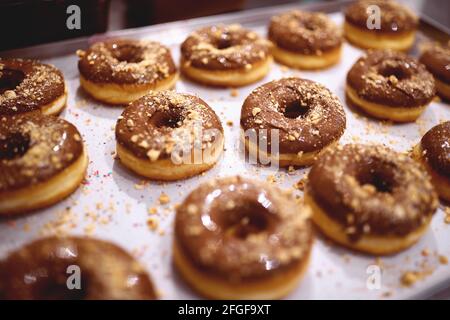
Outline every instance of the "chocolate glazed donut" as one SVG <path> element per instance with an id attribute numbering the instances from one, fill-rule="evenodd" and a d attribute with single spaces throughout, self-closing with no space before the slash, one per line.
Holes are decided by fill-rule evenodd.
<path id="1" fill-rule="evenodd" d="M 60 238 L 50 237 L 35 241 L 10 254 L 4 261 L 0 261 L 0 299 L 52 300 L 56 299 L 67 300 L 101 300 L 124 299 L 155 299 L 156 295 L 152 284 L 147 274 L 137 261 L 125 251 L 112 243 L 93 239 L 73 237 Z M 76 271 L 70 269 L 71 265 L 79 268 L 80 282 L 81 288 L 68 289 L 69 278 Z"/>
<path id="2" fill-rule="evenodd" d="M 186 281 L 197 291 L 207 297 L 222 299 L 271 299 L 283 297 L 294 288 L 306 269 L 313 240 L 313 235 L 309 218 L 310 211 L 298 203 L 290 194 L 270 185 L 241 177 L 230 177 L 210 181 L 193 190 L 178 208 L 175 221 L 174 262 Z"/>
<path id="3" fill-rule="evenodd" d="M 436 88 L 439 95 L 445 99 L 450 101 L 450 68 L 449 70 L 450 62 L 450 42 L 445 45 L 441 45 L 437 43 L 432 44 L 427 47 L 424 51 L 420 58 L 420 62 L 424 64 L 427 68 L 433 75 L 435 79 L 436 84 Z"/>
<path id="4" fill-rule="evenodd" d="M 85 52 L 80 50 L 76 52 L 80 57 L 78 65 L 80 73 L 80 83 L 85 90 L 96 99 L 111 104 L 123 104 L 131 102 L 152 91 L 171 89 L 178 78 L 178 74 L 169 49 L 157 42 L 140 40 L 113 39 L 102 42 L 96 43 Z"/>
<path id="5" fill-rule="evenodd" d="M 437 197 L 429 177 L 416 162 L 407 156 L 380 145 L 356 145 L 351 144 L 330 149 L 320 156 L 309 173 L 305 197 L 305 202 L 313 209 L 313 221 L 325 235 L 339 243 L 350 248 L 373 254 L 390 254 L 403 250 L 416 242 L 425 232 L 438 205 Z"/>
<path id="6" fill-rule="evenodd" d="M 414 148 L 413 155 L 418 160 L 424 165 L 431 177 L 434 185 L 441 198 L 450 202 L 450 121 L 447 121 L 433 127 L 423 136 L 419 144 Z"/>
<path id="7" fill-rule="evenodd" d="M 122 163 L 135 172 L 149 178 L 161 180 L 176 180 L 190 177 L 210 169 L 218 160 L 223 151 L 224 140 L 223 129 L 219 118 L 207 103 L 198 97 L 186 94 L 182 94 L 169 91 L 163 91 L 145 96 L 131 103 L 124 111 L 116 125 L 117 153 Z"/>
<path id="8" fill-rule="evenodd" d="M 435 83 L 432 75 L 426 70 L 425 66 L 420 63 L 415 59 L 402 53 L 388 50 L 378 50 L 376 51 L 369 51 L 354 64 L 347 75 L 347 84 L 346 89 L 347 97 L 351 103 L 360 108 L 370 115 L 377 118 L 390 120 L 398 122 L 410 122 L 416 120 L 424 111 L 427 105 L 431 102 L 435 95 Z"/>
<path id="9" fill-rule="evenodd" d="M 323 13 L 311 12 L 306 12 L 294 10 L 272 17 L 269 28 L 268 37 L 274 44 L 273 55 L 277 61 L 291 67 L 303 69 L 319 69 L 328 67 L 338 62 L 341 55 L 342 36 L 340 30 L 334 22 Z"/>
<path id="10" fill-rule="evenodd" d="M 353 44 L 366 49 L 390 49 L 402 51 L 409 50 L 414 43 L 418 20 L 417 16 L 406 7 L 394 1 L 388 0 L 362 0 L 354 3 L 345 9 L 345 17 L 344 30 L 346 38 Z M 379 14 L 380 26 L 375 24 L 377 21 L 373 17 Z"/>
<path id="11" fill-rule="evenodd" d="M 249 30 L 243 28 L 239 25 L 216 25 L 218 26 L 205 27 L 198 30 L 191 34 L 181 45 L 181 70 L 188 77 L 198 82 L 209 85 L 222 86 L 241 86 L 255 82 L 265 76 L 269 70 L 272 59 L 270 52 L 270 42 L 260 37 L 255 33 Z"/>
<path id="12" fill-rule="evenodd" d="M 31 112 L 38 110 L 47 115 L 55 115 L 59 114 L 66 104 L 67 96 L 67 91 L 62 73 L 53 66 L 40 63 L 34 60 L 12 59 L 6 59 L 0 58 L 0 116 L 5 115 L 13 115 Z"/>
<path id="13" fill-rule="evenodd" d="M 25 212 L 49 206 L 61 200 L 73 192 L 83 180 L 88 163 L 87 157 L 80 134 L 72 124 L 64 120 L 51 116 L 44 116 L 39 112 L 35 112 L 24 115 L 8 117 L 0 117 L 0 216 Z"/>
<path id="14" fill-rule="evenodd" d="M 241 126 L 246 149 L 252 155 L 258 155 L 259 161 L 263 158 L 278 162 L 280 166 L 297 165 L 309 165 L 313 163 L 316 156 L 325 148 L 337 142 L 344 132 L 346 124 L 344 109 L 336 96 L 323 86 L 310 80 L 295 78 L 285 78 L 280 80 L 273 81 L 263 85 L 254 90 L 245 100 L 241 112 Z M 278 135 L 278 142 L 279 154 L 272 154 L 272 132 Z M 255 132 L 259 140 L 250 139 Z M 266 145 L 267 140 L 268 151 L 261 147 Z"/>

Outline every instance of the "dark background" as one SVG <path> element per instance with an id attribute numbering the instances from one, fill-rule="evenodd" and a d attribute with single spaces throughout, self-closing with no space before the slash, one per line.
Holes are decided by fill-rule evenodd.
<path id="1" fill-rule="evenodd" d="M 90 35 L 107 31 L 136 27 L 184 19 L 275 5 L 297 2 L 297 3 L 314 2 L 319 0 L 197 0 L 193 1 L 179 0 L 0 0 L 0 51 L 71 38 Z M 430 17 L 439 24 L 450 30 L 450 0 L 420 0 L 404 1 L 400 0 L 422 14 Z M 67 7 L 72 4 L 77 4 L 81 9 L 81 30 L 70 30 L 66 29 Z"/>

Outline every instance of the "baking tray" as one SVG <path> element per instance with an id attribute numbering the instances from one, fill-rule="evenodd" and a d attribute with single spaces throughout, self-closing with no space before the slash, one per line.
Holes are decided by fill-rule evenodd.
<path id="1" fill-rule="evenodd" d="M 75 50 L 87 47 L 90 43 L 106 37 L 144 38 L 159 41 L 171 48 L 175 61 L 179 60 L 179 45 L 191 31 L 201 26 L 218 23 L 239 23 L 265 36 L 268 22 L 272 15 L 294 8 L 327 12 L 340 25 L 343 21 L 342 9 L 349 1 L 330 3 L 280 6 L 121 31 L 101 35 L 1 53 L 2 57 L 10 56 L 39 58 L 60 68 L 64 74 L 69 90 L 68 106 L 61 116 L 75 124 L 83 135 L 90 158 L 87 178 L 78 191 L 62 202 L 50 208 L 25 216 L 0 221 L 0 259 L 12 250 L 34 239 L 51 234 L 71 234 L 91 236 L 112 241 L 127 249 L 146 267 L 163 299 L 195 299 L 199 297 L 186 286 L 173 267 L 171 252 L 173 234 L 174 206 L 199 184 L 215 177 L 238 174 L 270 181 L 282 187 L 292 188 L 310 169 L 299 169 L 292 172 L 247 164 L 242 160 L 242 149 L 239 143 L 239 118 L 242 102 L 252 89 L 268 81 L 289 76 L 298 76 L 321 82 L 336 93 L 344 104 L 347 117 L 347 129 L 341 142 L 380 142 L 402 152 L 411 148 L 427 130 L 441 121 L 450 118 L 450 105 L 434 101 L 416 123 L 398 125 L 369 119 L 348 108 L 345 99 L 344 89 L 346 73 L 363 51 L 344 43 L 342 61 L 331 69 L 317 72 L 296 71 L 274 64 L 268 76 L 259 82 L 236 90 L 211 88 L 198 85 L 181 78 L 176 87 L 176 91 L 194 93 L 206 100 L 222 119 L 224 124 L 226 147 L 223 157 L 213 169 L 200 176 L 183 181 L 166 183 L 144 180 L 126 170 L 114 157 L 115 146 L 114 131 L 115 121 L 124 108 L 103 105 L 91 99 L 80 89 Z M 431 228 L 415 246 L 397 255 L 380 258 L 356 253 L 334 245 L 319 235 L 314 247 L 310 266 L 304 279 L 287 299 L 399 299 L 426 298 L 437 292 L 450 286 L 450 269 L 443 257 L 450 257 L 450 225 L 445 224 L 444 206 L 441 205 L 432 222 Z M 407 271 L 417 272 L 420 279 L 411 286 L 402 286 L 401 277 Z M 161 193 L 169 195 L 170 203 L 163 205 L 158 204 Z M 147 223 L 150 217 L 159 224 L 153 231 Z M 380 286 L 367 285 L 374 276 Z M 419 32 L 418 42 L 426 40 L 425 33 Z M 151 214 L 152 208 L 157 208 L 157 214 Z M 295 189 L 295 193 L 301 195 L 301 191 Z M 225 122 L 233 122 L 231 127 Z"/>

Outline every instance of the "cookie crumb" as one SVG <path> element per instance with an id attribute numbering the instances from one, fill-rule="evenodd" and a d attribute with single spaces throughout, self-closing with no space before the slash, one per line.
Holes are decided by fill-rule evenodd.
<path id="1" fill-rule="evenodd" d="M 162 192 L 159 198 L 159 202 L 161 205 L 168 204 L 170 202 L 170 198 L 167 194 L 163 193 Z"/>
<path id="2" fill-rule="evenodd" d="M 150 217 L 149 219 L 148 217 L 147 223 L 147 227 L 148 225 L 149 229 L 153 231 L 157 229 L 159 224 L 159 222 L 157 218 L 155 217 Z"/>
<path id="3" fill-rule="evenodd" d="M 443 255 L 439 255 L 439 262 L 444 265 L 447 265 L 448 263 L 448 259 L 447 257 Z"/>
<path id="4" fill-rule="evenodd" d="M 408 287 L 413 285 L 413 284 L 419 280 L 419 277 L 417 273 L 416 272 L 408 271 L 404 273 L 401 278 L 401 282 L 403 285 Z"/>
<path id="5" fill-rule="evenodd" d="M 302 178 L 294 184 L 294 188 L 301 191 L 304 191 L 307 180 L 307 177 L 305 176 Z"/>

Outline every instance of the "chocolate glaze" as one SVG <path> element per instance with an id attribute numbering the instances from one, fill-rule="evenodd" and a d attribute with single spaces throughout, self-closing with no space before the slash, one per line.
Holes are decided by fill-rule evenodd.
<path id="1" fill-rule="evenodd" d="M 169 158 L 175 145 L 183 142 L 178 140 L 182 138 L 185 134 L 189 134 L 199 129 L 203 130 L 212 129 L 207 132 L 213 133 L 214 129 L 223 135 L 223 129 L 220 121 L 218 117 L 208 104 L 198 97 L 186 94 L 182 94 L 171 91 L 162 91 L 147 95 L 129 104 L 118 120 L 116 126 L 116 136 L 117 142 L 136 156 L 142 159 L 160 159 Z M 216 136 L 209 136 L 206 131 L 202 135 L 202 149 L 206 144 L 215 142 Z"/>
<path id="2" fill-rule="evenodd" d="M 420 58 L 420 60 L 435 77 L 446 84 L 450 85 L 450 42 L 446 45 L 442 45 L 435 43 L 437 44 L 433 44 L 427 48 L 425 50 Z"/>
<path id="3" fill-rule="evenodd" d="M 28 187 L 48 180 L 62 171 L 78 160 L 84 150 L 80 134 L 74 125 L 62 119 L 51 116 L 44 116 L 37 112 L 9 117 L 0 117 L 0 194 Z"/>
<path id="4" fill-rule="evenodd" d="M 270 277 L 296 267 L 306 259 L 311 249 L 313 235 L 310 220 L 310 210 L 299 205 L 291 196 L 277 188 L 264 183 L 253 181 L 239 176 L 213 180 L 202 184 L 190 194 L 178 208 L 175 221 L 175 234 L 176 240 L 186 256 L 199 270 L 232 282 L 244 282 Z"/>
<path id="5" fill-rule="evenodd" d="M 286 50 L 308 55 L 319 55 L 326 52 L 340 47 L 342 40 L 342 34 L 336 24 L 323 13 L 311 12 L 306 12 L 294 10 L 272 17 L 269 28 L 269 39 L 278 46 Z"/>
<path id="6" fill-rule="evenodd" d="M 205 27 L 194 32 L 182 43 L 181 48 L 182 62 L 193 66 L 197 68 L 209 70 L 230 70 L 243 69 L 254 64 L 265 60 L 270 54 L 270 43 L 266 40 L 258 36 L 255 32 L 245 29 L 238 25 L 219 25 L 215 26 Z"/>
<path id="7" fill-rule="evenodd" d="M 0 58 L 0 115 L 10 115 L 31 112 L 51 103 L 55 100 L 63 95 L 65 91 L 65 85 L 63 76 L 61 72 L 53 66 L 40 63 L 34 60 L 12 59 L 6 59 Z"/>
<path id="8" fill-rule="evenodd" d="M 151 84 L 163 80 L 176 73 L 176 68 L 169 49 L 157 42 L 140 40 L 116 39 L 104 41 L 93 44 L 90 49 L 85 52 L 81 50 L 77 52 L 80 57 L 78 64 L 79 71 L 84 77 L 90 81 L 98 83 L 135 84 Z"/>
<path id="9" fill-rule="evenodd" d="M 394 1 L 388 0 L 361 0 L 363 1 L 358 1 L 346 8 L 345 15 L 346 22 L 351 24 L 366 31 L 390 34 L 400 34 L 413 31 L 417 28 L 418 22 L 418 17 L 406 7 Z M 368 29 L 367 26 L 369 15 L 367 8 L 373 5 L 377 6 L 381 9 L 380 20 L 381 20 L 380 29 Z"/>
<path id="10" fill-rule="evenodd" d="M 347 84 L 354 89 L 359 97 L 371 102 L 386 105 L 392 107 L 412 108 L 427 105 L 435 97 L 435 85 L 433 77 L 422 64 L 415 59 L 402 53 L 388 50 L 377 50 L 375 51 L 369 51 L 354 64 L 347 75 Z"/>
<path id="11" fill-rule="evenodd" d="M 156 297 L 152 284 L 147 274 L 139 264 L 126 251 L 111 243 L 93 239 L 73 237 L 62 238 L 50 237 L 35 241 L 10 254 L 4 261 L 0 262 L 0 299 L 31 299 L 35 300 L 58 299 L 106 300 L 117 299 L 155 299 Z M 81 289 L 69 290 L 67 286 L 68 277 L 74 273 L 67 273 L 68 267 L 72 265 L 79 266 L 81 273 Z"/>
<path id="12" fill-rule="evenodd" d="M 337 97 L 322 85 L 309 80 L 291 77 L 273 81 L 265 84 L 254 90 L 245 100 L 241 112 L 241 126 L 244 131 L 253 129 L 260 133 L 260 137 L 265 138 L 271 143 L 271 130 L 278 130 L 279 136 L 279 149 L 281 154 L 286 153 L 312 152 L 319 150 L 338 139 L 343 134 L 346 124 L 345 114 L 342 106 Z"/>
<path id="13" fill-rule="evenodd" d="M 394 235 L 403 236 L 419 228 L 435 211 L 438 205 L 437 196 L 431 184 L 429 177 L 416 162 L 404 154 L 401 154 L 381 145 L 368 145 L 348 144 L 327 151 L 316 161 L 311 170 L 308 177 L 307 191 L 330 218 L 342 225 L 350 240 L 358 240 L 363 234 L 380 235 Z"/>
<path id="14" fill-rule="evenodd" d="M 450 180 L 450 121 L 447 121 L 433 127 L 422 137 L 421 142 L 421 146 L 423 151 L 423 155 L 428 164 L 436 171 L 441 175 L 445 177 Z"/>

